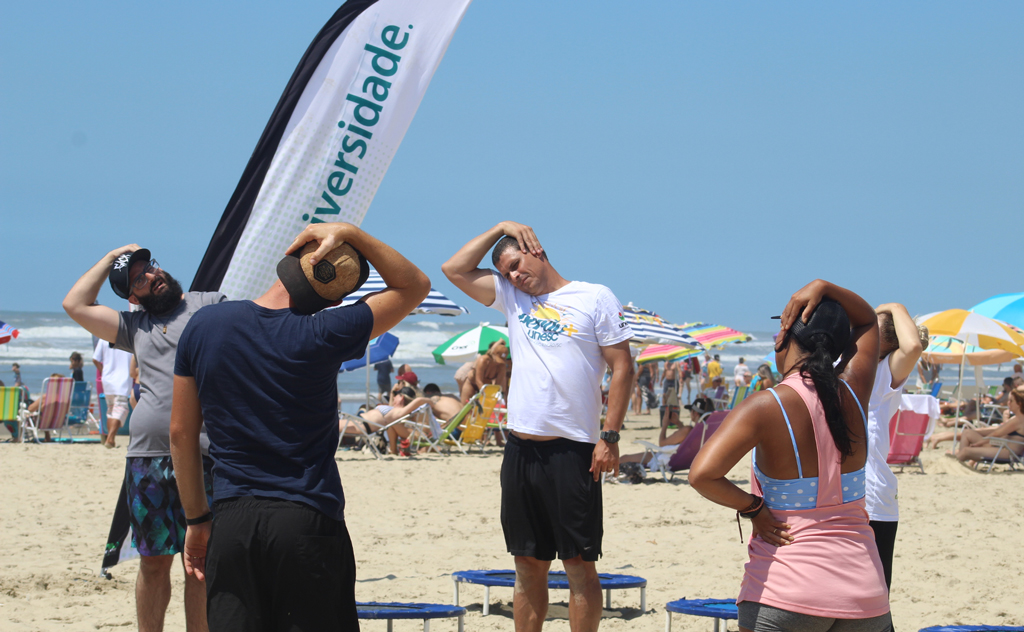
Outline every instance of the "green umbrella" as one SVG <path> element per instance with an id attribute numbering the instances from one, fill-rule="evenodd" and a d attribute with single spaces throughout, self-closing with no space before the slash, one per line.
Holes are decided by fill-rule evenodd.
<path id="1" fill-rule="evenodd" d="M 495 341 L 502 340 L 508 345 L 508 328 L 491 326 L 486 322 L 478 326 L 455 336 L 439 346 L 433 352 L 433 357 L 438 364 L 446 364 L 446 362 L 465 362 L 473 360 L 479 355 L 486 352 L 490 345 Z"/>

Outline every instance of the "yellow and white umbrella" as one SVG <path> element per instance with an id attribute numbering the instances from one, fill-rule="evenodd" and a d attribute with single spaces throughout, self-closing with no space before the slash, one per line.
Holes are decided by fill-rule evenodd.
<path id="1" fill-rule="evenodd" d="M 1024 335 L 1005 323 L 963 309 L 952 309 L 926 315 L 915 319 L 918 325 L 927 327 L 931 336 L 948 336 L 967 345 L 987 350 L 997 350 L 1004 351 L 1012 357 L 1024 357 Z M 961 349 L 958 393 L 962 393 L 962 387 L 964 367 L 968 354 L 964 354 Z M 957 406 L 955 429 L 959 426 L 960 407 Z M 954 453 L 957 446 L 954 439 Z"/>
<path id="2" fill-rule="evenodd" d="M 963 357 L 965 346 L 967 351 L 966 363 L 972 366 L 983 366 L 1011 362 L 1016 356 L 1012 353 L 999 349 L 984 349 L 970 345 L 966 345 L 962 342 L 949 336 L 930 336 L 929 345 L 922 354 L 921 359 L 932 364 L 959 364 L 964 361 Z"/>
<path id="3" fill-rule="evenodd" d="M 975 313 L 960 309 L 953 309 L 921 316 L 917 320 L 917 324 L 928 328 L 930 335 L 936 336 L 945 335 L 967 344 L 984 349 L 998 349 L 1009 352 L 1015 356 L 1024 356 L 1024 335 L 1005 323 Z"/>

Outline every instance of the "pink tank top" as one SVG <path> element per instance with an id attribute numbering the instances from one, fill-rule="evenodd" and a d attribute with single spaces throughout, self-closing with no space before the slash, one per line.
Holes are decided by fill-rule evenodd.
<path id="1" fill-rule="evenodd" d="M 794 541 L 785 547 L 775 547 L 753 534 L 748 543 L 749 556 L 737 602 L 750 601 L 798 613 L 829 618 L 854 619 L 882 616 L 890 610 L 883 570 L 863 499 L 842 503 L 841 459 L 828 428 L 824 412 L 812 382 L 803 379 L 797 371 L 781 382 L 799 393 L 810 413 L 817 449 L 818 471 L 818 491 L 815 508 L 771 511 L 775 519 L 789 524 Z M 763 496 L 760 484 L 752 471 L 752 492 Z"/>

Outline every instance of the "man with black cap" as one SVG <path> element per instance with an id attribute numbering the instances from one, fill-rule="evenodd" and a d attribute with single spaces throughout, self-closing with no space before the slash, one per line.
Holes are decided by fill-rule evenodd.
<path id="1" fill-rule="evenodd" d="M 279 280 L 262 296 L 253 301 L 231 301 L 200 310 L 183 332 L 175 364 L 171 441 L 180 494 L 189 525 L 185 541 L 186 571 L 206 582 L 210 630 L 357 630 L 354 554 L 344 520 L 344 495 L 334 455 L 338 446 L 337 375 L 343 361 L 363 356 L 369 340 L 393 328 L 429 294 L 430 280 L 401 254 L 351 224 L 313 224 L 297 237 L 277 268 Z M 368 259 L 388 287 L 349 306 L 326 310 L 362 285 L 369 274 Z M 204 492 L 199 436 L 205 420 L 214 467 L 213 513 Z"/>
<path id="2" fill-rule="evenodd" d="M 125 478 L 130 510 L 129 515 L 136 545 L 142 557 L 136 583 L 136 601 L 139 630 L 145 632 L 161 630 L 171 593 L 170 574 L 174 556 L 184 548 L 185 517 L 180 504 L 170 452 L 169 434 L 174 357 L 179 337 L 190 317 L 204 306 L 224 301 L 226 297 L 220 293 L 183 292 L 180 283 L 158 265 L 147 249 L 131 244 L 111 251 L 76 282 L 63 301 L 63 307 L 70 317 L 95 336 L 114 344 L 115 348 L 135 354 L 140 368 L 141 400 L 132 415 Z M 184 593 L 187 630 L 206 630 L 205 596 L 202 584 L 186 575 Z M 143 311 L 117 311 L 95 303 L 103 282 L 108 278 L 113 291 L 133 305 L 142 306 Z"/>

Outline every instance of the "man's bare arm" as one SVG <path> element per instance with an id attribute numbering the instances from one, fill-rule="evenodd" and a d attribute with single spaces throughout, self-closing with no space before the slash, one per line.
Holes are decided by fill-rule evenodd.
<path id="1" fill-rule="evenodd" d="M 95 304 L 102 285 L 109 275 L 116 258 L 122 254 L 140 249 L 137 244 L 131 244 L 114 250 L 107 254 L 75 283 L 63 301 L 62 307 L 73 320 L 94 335 L 109 342 L 115 342 L 120 318 L 118 312 L 108 307 Z"/>
<path id="2" fill-rule="evenodd" d="M 921 343 L 916 324 L 903 304 L 895 303 L 882 304 L 875 309 L 876 313 L 889 313 L 892 318 L 897 337 L 899 341 L 899 347 L 889 355 L 888 361 L 892 376 L 892 389 L 906 380 L 913 370 L 924 350 Z"/>
<path id="3" fill-rule="evenodd" d="M 531 252 L 538 256 L 544 251 L 532 228 L 514 222 L 506 221 L 500 223 L 486 232 L 471 240 L 466 244 L 442 266 L 442 271 L 449 280 L 461 290 L 476 301 L 486 306 L 493 305 L 495 298 L 495 289 L 490 270 L 479 266 L 487 252 L 505 235 L 516 238 L 523 253 Z"/>
<path id="4" fill-rule="evenodd" d="M 359 251 L 377 271 L 387 286 L 385 290 L 371 294 L 364 299 L 373 312 L 374 318 L 372 337 L 376 337 L 390 330 L 415 309 L 430 292 L 430 280 L 422 271 L 394 249 L 352 224 L 342 223 L 320 223 L 311 225 L 299 235 L 288 249 L 288 253 L 296 251 L 310 241 L 319 241 L 320 245 L 311 258 L 312 264 L 343 243 L 348 243 Z"/>
<path id="5" fill-rule="evenodd" d="M 202 411 L 195 378 L 174 375 L 170 432 L 171 452 L 179 494 L 186 517 L 196 518 L 206 514 L 209 510 L 204 484 L 200 443 L 200 434 L 203 422 Z"/>

